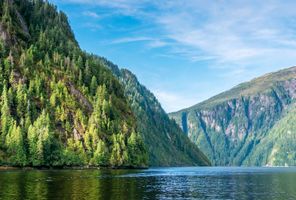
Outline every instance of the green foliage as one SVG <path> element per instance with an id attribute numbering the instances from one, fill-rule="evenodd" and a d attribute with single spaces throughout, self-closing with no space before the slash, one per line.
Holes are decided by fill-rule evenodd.
<path id="1" fill-rule="evenodd" d="M 16 125 L 16 122 L 13 122 L 13 124 L 10 128 L 8 135 L 6 137 L 5 144 L 6 142 L 7 162 L 15 166 L 25 166 L 27 163 L 26 152 L 25 147 L 24 138 L 22 130 L 19 126 Z"/>
<path id="2" fill-rule="evenodd" d="M 160 104 L 152 93 L 142 85 L 138 81 L 136 77 L 132 73 L 127 70 L 119 70 L 117 66 L 102 58 L 102 62 L 109 67 L 122 83 L 124 87 L 126 96 L 128 97 L 128 101 L 132 109 L 136 116 L 138 131 L 140 133 L 147 148 L 149 157 L 149 164 L 152 166 L 180 166 L 205 165 L 209 165 L 211 164 L 206 156 L 200 151 L 198 147 L 191 142 L 183 133 L 176 123 L 171 120 L 162 108 Z M 144 147 L 139 140 L 139 134 L 133 133 L 131 138 L 129 138 L 128 146 L 130 150 L 129 156 L 135 165 L 143 159 L 130 152 L 142 152 Z M 137 143 L 137 145 L 133 144 Z"/>
<path id="3" fill-rule="evenodd" d="M 136 127 L 135 119 L 127 102 L 122 87 L 118 81 L 106 67 L 102 65 L 101 60 L 80 50 L 69 25 L 65 14 L 57 11 L 56 7 L 46 1 L 38 0 L 16 0 L 11 4 L 9 0 L 5 0 L 0 6 L 2 34 L 7 37 L 0 38 L 0 83 L 1 99 L 0 120 L 1 124 L 0 139 L 0 165 L 27 166 L 39 167 L 44 166 L 83 166 L 87 165 L 113 167 L 141 167 L 147 165 L 146 150 L 143 146 L 142 138 L 138 136 L 134 145 L 138 145 L 134 152 L 129 149 L 127 140 L 135 133 Z M 132 160 L 130 156 L 137 159 Z"/>
<path id="4" fill-rule="evenodd" d="M 13 125 L 10 111 L 9 101 L 8 97 L 7 88 L 8 87 L 4 86 L 2 94 L 1 109 L 1 147 L 3 148 L 5 141 L 6 136 L 9 132 L 9 128 Z"/>
<path id="5" fill-rule="evenodd" d="M 136 132 L 132 132 L 131 136 L 128 139 L 128 151 L 130 156 L 129 158 L 132 165 L 133 166 L 137 166 L 143 163 L 145 163 L 148 156 L 148 155 L 143 156 L 141 155 L 140 157 L 140 152 L 143 152 L 145 149 L 144 143 L 142 142 L 141 138 Z"/>
<path id="6" fill-rule="evenodd" d="M 97 147 L 94 153 L 94 155 L 91 161 L 91 162 L 93 165 L 108 166 L 110 164 L 109 161 L 110 160 L 109 155 L 109 150 L 106 145 L 104 141 L 103 140 L 99 140 L 97 144 Z"/>
<path id="7" fill-rule="evenodd" d="M 84 150 L 83 145 L 81 141 L 74 140 L 73 138 L 69 138 L 67 142 L 67 146 L 64 150 L 64 164 L 68 166 L 73 166 L 71 165 L 78 166 L 83 166 L 87 164 L 87 156 Z"/>
<path id="8" fill-rule="evenodd" d="M 295 149 L 296 135 L 296 110 L 294 105 L 289 108 L 289 111 L 285 114 L 283 118 L 276 123 L 274 127 L 270 130 L 265 138 L 263 138 L 257 146 L 254 152 L 248 161 L 249 165 L 257 165 L 280 166 L 296 166 L 296 153 Z"/>
<path id="9" fill-rule="evenodd" d="M 54 136 L 51 128 L 50 123 L 49 115 L 44 111 L 42 111 L 42 114 L 37 119 L 34 123 L 34 124 L 29 127 L 28 132 L 29 154 L 30 159 L 30 163 L 34 166 L 43 166 L 47 164 L 46 159 L 51 156 L 52 152 L 51 145 L 52 145 Z"/>

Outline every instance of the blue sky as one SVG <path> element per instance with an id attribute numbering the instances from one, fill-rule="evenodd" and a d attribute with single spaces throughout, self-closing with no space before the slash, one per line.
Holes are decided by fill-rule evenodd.
<path id="1" fill-rule="evenodd" d="M 105 57 L 121 67 L 129 69 L 136 74 L 139 80 L 155 94 L 167 112 L 175 111 L 195 104 L 245 81 L 272 71 L 296 65 L 296 2 L 287 0 L 283 1 L 275 1 L 269 0 L 263 1 L 215 0 L 211 1 L 189 0 L 59 0 L 49 0 L 67 14 L 78 41 L 82 49 Z"/>

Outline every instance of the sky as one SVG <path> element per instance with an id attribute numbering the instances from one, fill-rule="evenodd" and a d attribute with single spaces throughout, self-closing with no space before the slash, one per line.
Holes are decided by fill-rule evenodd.
<path id="1" fill-rule="evenodd" d="M 267 0 L 263 1 L 248 0 L 244 1 L 236 0 L 215 0 L 211 1 L 203 0 L 71 0 L 49 0 L 68 15 L 71 26 L 82 49 L 95 54 L 105 57 L 122 68 L 126 68 L 132 71 L 138 78 L 141 83 L 154 93 L 166 111 L 171 112 L 191 106 L 229 89 L 242 82 L 250 80 L 269 72 L 296 65 L 296 1 L 291 0 L 279 1 Z"/>

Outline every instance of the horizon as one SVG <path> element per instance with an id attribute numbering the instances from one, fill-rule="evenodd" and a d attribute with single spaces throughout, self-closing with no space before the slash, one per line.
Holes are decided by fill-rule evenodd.
<path id="1" fill-rule="evenodd" d="M 222 1 L 214 3 L 190 0 L 185 3 L 177 0 L 172 2 L 117 0 L 111 2 L 103 0 L 99 2 L 92 0 L 64 0 L 60 1 L 50 0 L 62 11 L 67 14 L 72 28 L 79 44 L 83 50 L 105 57 L 122 68 L 127 68 L 135 74 L 141 83 L 154 93 L 166 112 L 173 112 L 190 107 L 232 88 L 241 83 L 248 81 L 265 74 L 296 65 L 296 42 L 295 29 L 293 25 L 296 15 L 293 11 L 296 2 L 288 1 L 283 4 L 276 1 L 261 2 L 257 1 L 227 3 Z"/>

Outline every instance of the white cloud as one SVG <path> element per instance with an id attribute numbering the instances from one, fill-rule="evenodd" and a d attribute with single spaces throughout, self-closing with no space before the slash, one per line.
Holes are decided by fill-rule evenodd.
<path id="1" fill-rule="evenodd" d="M 224 3 L 222 1 L 221 6 L 213 6 L 214 3 L 198 4 L 194 5 L 191 0 L 187 5 L 193 6 L 188 9 L 188 6 L 183 6 L 183 8 L 177 9 L 172 13 L 168 12 L 163 16 L 157 18 L 159 24 L 165 29 L 164 31 L 168 37 L 184 48 L 188 47 L 191 52 L 195 52 L 195 55 L 191 54 L 192 58 L 204 54 L 216 58 L 217 63 L 230 63 L 232 64 L 245 62 L 247 59 L 258 58 L 265 56 L 273 56 L 268 53 L 274 52 L 278 56 L 282 49 L 278 45 L 288 45 L 291 49 L 295 45 L 290 41 L 295 41 L 295 35 L 287 35 L 287 26 L 284 30 L 276 23 L 278 18 L 283 16 L 275 16 L 274 13 L 280 6 L 276 4 L 270 4 L 273 6 L 268 6 L 268 3 L 262 5 L 257 5 L 250 3 L 246 3 L 240 7 L 231 6 L 228 2 Z M 205 16 L 198 16 L 193 10 L 200 10 Z M 285 16 L 286 12 L 280 13 Z M 203 21 L 199 20 L 201 17 Z"/>
<path id="2" fill-rule="evenodd" d="M 293 20 L 296 16 L 294 10 L 296 3 L 292 1 L 288 1 L 284 4 L 278 1 L 234 1 L 230 2 L 221 0 L 217 2 L 213 1 L 187 0 L 189 1 L 176 0 L 172 1 L 140 0 L 102 0 L 98 1 L 94 0 L 62 0 L 65 2 L 80 3 L 109 8 L 112 8 L 114 12 L 130 15 L 153 25 L 153 32 L 160 37 L 151 39 L 150 34 L 145 33 L 145 30 L 137 30 L 137 37 L 125 38 L 110 43 L 114 44 L 116 43 L 146 41 L 147 47 L 154 47 L 171 46 L 170 53 L 175 53 L 184 56 L 193 61 L 213 60 L 218 65 L 224 64 L 229 65 L 242 64 L 244 63 L 249 64 L 250 59 L 260 59 L 268 57 L 281 56 L 283 49 L 296 53 L 296 36 L 294 32 L 294 25 Z M 87 14 L 94 17 L 99 17 L 96 13 L 87 12 Z M 286 23 L 289 19 L 291 24 Z M 166 42 L 168 40 L 172 41 L 170 43 Z"/>
<path id="3" fill-rule="evenodd" d="M 172 1 L 142 0 L 79 0 L 61 0 L 65 3 L 76 3 L 112 9 L 110 11 L 116 13 L 130 15 L 144 22 L 148 22 L 153 28 L 152 34 L 160 38 L 150 39 L 151 32 L 147 33 L 143 30 L 137 30 L 137 37 L 125 38 L 110 42 L 113 44 L 118 43 L 129 42 L 146 41 L 148 47 L 154 47 L 171 46 L 171 53 L 180 53 L 180 56 L 184 56 L 193 61 L 198 61 L 206 59 L 214 60 L 219 64 L 223 63 L 230 64 L 241 64 L 251 59 L 259 59 L 262 57 L 267 57 L 280 56 L 282 49 L 288 49 L 295 52 L 296 42 L 294 27 L 296 14 L 294 10 L 296 2 L 290 1 L 285 1 L 285 5 L 279 1 L 268 0 L 270 1 L 227 1 L 219 0 L 218 2 L 214 1 L 188 0 L 189 1 L 176 0 Z M 101 17 L 96 12 L 87 11 L 83 14 L 95 18 Z M 172 41 L 169 43 L 165 42 L 168 40 Z M 286 23 L 290 20 L 290 24 Z"/>
<path id="4" fill-rule="evenodd" d="M 111 42 L 111 44 L 117 44 L 130 43 L 135 42 L 150 41 L 154 39 L 147 37 L 126 37 L 122 38 L 116 39 Z"/>
<path id="5" fill-rule="evenodd" d="M 153 48 L 157 48 L 166 46 L 170 43 L 157 39 L 152 40 L 149 44 L 148 42 L 148 45 L 149 47 Z"/>
<path id="6" fill-rule="evenodd" d="M 161 90 L 153 90 L 154 94 L 161 103 L 163 107 L 166 112 L 171 112 L 176 111 L 194 104 L 196 103 L 196 98 L 189 98 L 177 93 L 169 92 Z"/>
<path id="7" fill-rule="evenodd" d="M 114 12 L 123 14 L 128 15 L 135 15 L 138 13 L 149 4 L 151 4 L 149 0 L 53 0 L 53 2 L 62 2 L 68 4 L 74 4 L 72 3 L 79 4 L 93 6 L 108 8 L 113 9 Z"/>
<path id="8" fill-rule="evenodd" d="M 112 13 L 131 16 L 141 22 L 141 27 L 133 27 L 133 30 L 126 29 L 124 32 L 125 37 L 116 39 L 112 38 L 107 43 L 112 45 L 136 42 L 141 42 L 148 48 L 154 48 L 165 47 L 166 52 L 158 52 L 159 56 L 170 58 L 181 57 L 195 63 L 198 68 L 200 62 L 208 62 L 202 67 L 207 67 L 207 70 L 214 72 L 219 73 L 218 77 L 227 81 L 234 78 L 237 82 L 278 68 L 296 64 L 296 11 L 295 13 L 296 2 L 291 0 L 284 1 L 274 0 L 227 1 L 223 0 L 210 1 L 198 0 L 169 0 L 165 1 L 151 0 L 61 0 L 65 3 L 77 3 L 90 6 L 93 9 L 107 9 L 108 17 L 112 17 Z M 167 111 L 171 111 L 194 104 L 203 98 L 185 96 L 171 92 L 167 92 L 165 90 L 155 90 L 156 95 Z M 100 16 L 97 13 L 87 12 L 83 14 L 96 18 Z M 205 91 L 203 97 L 210 95 Z M 127 27 L 115 27 L 118 29 Z"/>
<path id="9" fill-rule="evenodd" d="M 83 24 L 83 27 L 88 28 L 93 31 L 96 31 L 102 29 L 102 26 L 96 23 L 86 22 L 88 23 Z"/>
<path id="10" fill-rule="evenodd" d="M 84 13 L 83 11 L 83 15 L 94 18 L 98 18 L 97 19 L 101 17 L 96 13 L 91 11 L 85 11 Z"/>
<path id="11" fill-rule="evenodd" d="M 166 42 L 162 40 L 157 38 L 147 37 L 142 36 L 140 37 L 126 37 L 115 39 L 110 42 L 105 42 L 107 43 L 115 45 L 119 44 L 132 43 L 141 42 L 145 42 L 147 47 L 150 49 L 151 48 L 158 48 L 163 47 L 168 45 L 169 43 Z"/>

